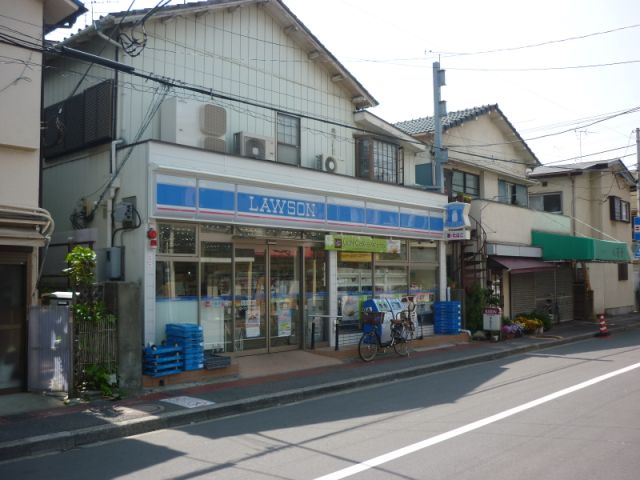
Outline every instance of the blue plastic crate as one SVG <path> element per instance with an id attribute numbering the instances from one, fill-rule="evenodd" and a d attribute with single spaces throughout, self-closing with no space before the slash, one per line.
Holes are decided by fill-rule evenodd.
<path id="1" fill-rule="evenodd" d="M 152 355 L 157 356 L 170 354 L 180 352 L 182 348 L 172 345 L 163 345 L 157 346 L 153 345 L 155 346 L 150 346 L 146 347 L 143 351 L 145 355 Z"/>

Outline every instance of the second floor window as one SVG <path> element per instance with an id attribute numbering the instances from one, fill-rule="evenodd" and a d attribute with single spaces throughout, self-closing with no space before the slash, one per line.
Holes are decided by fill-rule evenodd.
<path id="1" fill-rule="evenodd" d="M 299 165 L 300 155 L 300 118 L 279 113 L 277 116 L 277 161 L 293 165 Z"/>
<path id="2" fill-rule="evenodd" d="M 450 201 L 460 196 L 465 197 L 469 197 L 472 199 L 479 198 L 480 194 L 480 176 L 466 172 L 454 170 L 455 171 L 445 171 L 445 182 Z"/>
<path id="3" fill-rule="evenodd" d="M 356 143 L 357 177 L 383 182 L 397 184 L 402 184 L 402 178 L 403 174 L 402 165 L 402 149 L 397 145 L 385 142 L 372 138 L 364 137 L 366 138 L 359 138 Z"/>
<path id="4" fill-rule="evenodd" d="M 499 202 L 514 205 L 518 205 L 524 207 L 528 206 L 528 190 L 526 186 L 518 184 L 511 183 L 503 180 L 499 180 L 498 185 L 499 195 L 498 200 Z"/>
<path id="5" fill-rule="evenodd" d="M 630 203 L 625 201 L 618 197 L 614 196 L 609 196 L 610 208 L 610 219 L 616 221 L 626 222 L 630 222 Z"/>
<path id="6" fill-rule="evenodd" d="M 560 192 L 553 192 L 555 193 L 533 194 L 529 195 L 529 207 L 535 210 L 553 213 L 562 214 L 562 198 Z"/>

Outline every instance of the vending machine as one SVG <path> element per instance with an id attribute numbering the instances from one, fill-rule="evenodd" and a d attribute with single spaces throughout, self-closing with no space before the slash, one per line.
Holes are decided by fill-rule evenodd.
<path id="1" fill-rule="evenodd" d="M 365 311 L 380 312 L 384 312 L 384 315 L 382 323 L 379 327 L 378 333 L 380 337 L 381 342 L 389 342 L 391 338 L 391 319 L 394 317 L 388 302 L 385 298 L 367 299 L 363 304 L 363 308 Z"/>

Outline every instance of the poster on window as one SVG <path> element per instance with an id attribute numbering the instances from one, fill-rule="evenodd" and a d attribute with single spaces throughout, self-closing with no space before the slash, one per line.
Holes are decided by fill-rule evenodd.
<path id="1" fill-rule="evenodd" d="M 255 302 L 250 302 L 248 306 L 247 305 L 245 324 L 245 334 L 246 338 L 254 338 L 260 336 L 260 310 Z"/>
<path id="2" fill-rule="evenodd" d="M 291 336 L 292 312 L 287 302 L 281 302 L 278 306 L 277 314 L 278 334 L 279 337 Z"/>

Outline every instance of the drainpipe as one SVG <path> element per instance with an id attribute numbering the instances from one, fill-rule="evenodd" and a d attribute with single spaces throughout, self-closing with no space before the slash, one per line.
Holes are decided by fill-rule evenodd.
<path id="1" fill-rule="evenodd" d="M 575 176 L 570 173 L 569 174 L 571 182 L 571 197 L 572 195 L 571 204 L 571 232 L 574 237 L 576 234 L 576 219 L 575 221 L 576 210 L 575 205 L 576 197 Z"/>

